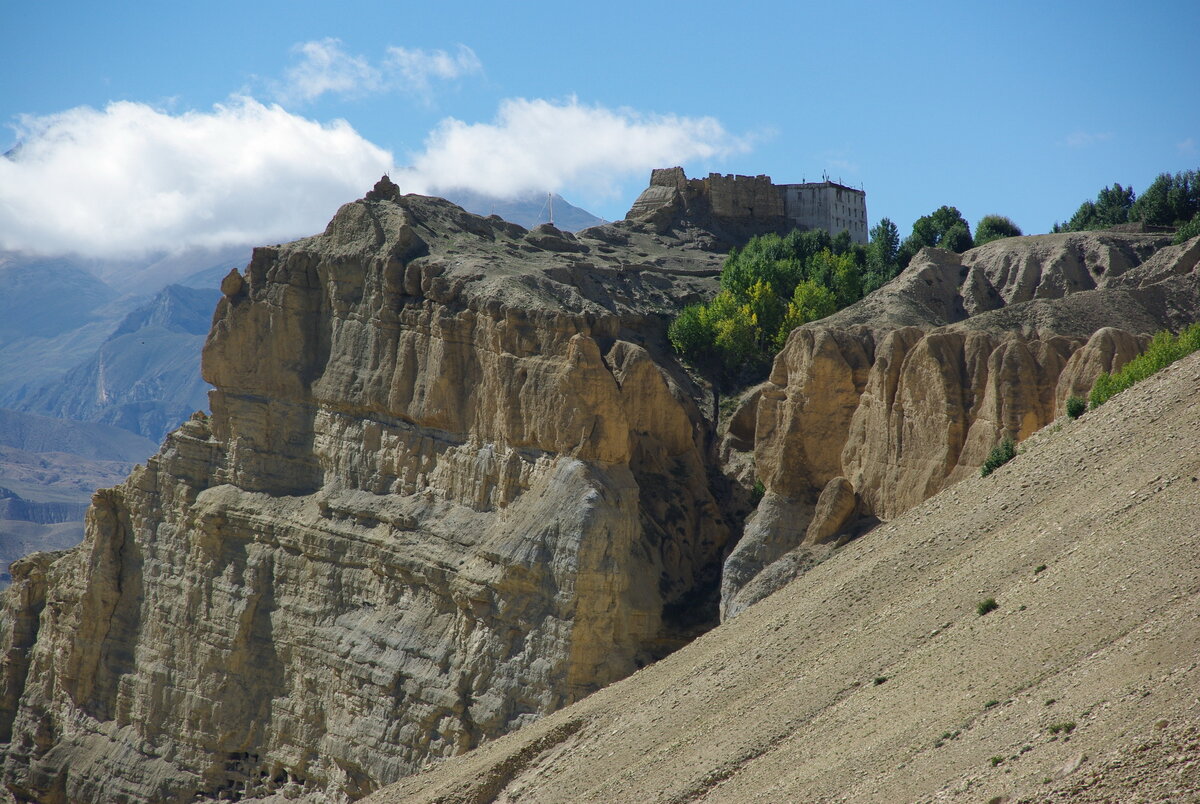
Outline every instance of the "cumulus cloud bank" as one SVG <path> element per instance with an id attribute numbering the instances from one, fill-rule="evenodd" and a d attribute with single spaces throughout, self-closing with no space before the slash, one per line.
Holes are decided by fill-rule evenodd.
<path id="1" fill-rule="evenodd" d="M 503 101 L 493 123 L 467 123 L 450 117 L 438 125 L 405 168 L 395 169 L 393 155 L 366 140 L 345 121 L 322 124 L 245 97 L 205 112 L 167 113 L 137 102 L 116 102 L 101 110 L 83 107 L 48 116 L 22 118 L 19 147 L 0 163 L 0 249 L 45 254 L 73 253 L 101 257 L 125 257 L 155 251 L 277 242 L 321 231 L 341 203 L 360 197 L 384 172 L 389 172 L 405 192 L 436 193 L 461 188 L 502 197 L 549 191 L 590 194 L 595 198 L 613 197 L 622 182 L 647 174 L 651 168 L 716 157 L 748 147 L 713 118 L 644 114 L 566 101 L 514 99 Z"/>
<path id="2" fill-rule="evenodd" d="M 189 247 L 271 242 L 320 231 L 339 205 L 358 196 L 392 166 L 392 155 L 363 138 L 345 121 L 321 124 L 246 97 L 208 111 L 171 115 L 140 103 L 116 102 L 101 110 L 82 107 L 47 116 L 22 118 L 18 131 L 20 146 L 7 158 L 0 158 L 0 248 L 38 253 L 73 253 L 109 257 Z"/>
<path id="3" fill-rule="evenodd" d="M 460 44 L 454 54 L 441 50 L 412 49 L 394 46 L 388 48 L 385 58 L 377 67 L 362 55 L 348 55 L 337 38 L 326 38 L 297 44 L 293 49 L 300 59 L 286 71 L 284 80 L 274 88 L 275 96 L 283 102 L 310 102 L 327 93 L 348 97 L 360 96 L 396 90 L 408 92 L 429 99 L 434 80 L 447 81 L 482 71 L 482 64 L 470 48 Z"/>
<path id="4" fill-rule="evenodd" d="M 403 190 L 433 194 L 439 189 L 467 188 L 501 197 L 511 197 L 533 191 L 560 191 L 569 188 L 611 197 L 621 180 L 652 169 L 697 159 L 709 159 L 749 149 L 747 141 L 729 134 L 715 118 L 641 114 L 633 110 L 584 105 L 574 98 L 561 102 L 536 99 L 504 99 L 493 123 L 468 123 L 451 118 L 442 121 L 426 140 L 424 150 L 411 156 L 411 165 L 392 176 Z"/>

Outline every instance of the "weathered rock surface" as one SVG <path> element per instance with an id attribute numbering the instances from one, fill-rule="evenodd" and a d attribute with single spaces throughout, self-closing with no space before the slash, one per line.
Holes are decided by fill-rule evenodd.
<path id="1" fill-rule="evenodd" d="M 694 183 L 665 170 L 635 207 L 635 220 L 569 233 L 544 225 L 531 230 L 400 191 L 385 178 L 363 200 L 343 206 L 322 235 L 256 251 L 245 271 L 226 276 L 203 356 L 212 414 L 194 416 L 120 486 L 95 494 L 80 548 L 17 561 L 0 631 L 0 737 L 6 737 L 0 780 L 12 796 L 42 801 L 347 800 L 543 717 L 672 652 L 715 623 L 718 606 L 730 618 L 801 574 L 820 572 L 837 547 L 879 519 L 891 519 L 974 471 L 1001 433 L 1024 437 L 1051 418 L 1066 396 L 1135 353 L 1145 333 L 1195 314 L 1197 247 L 1164 247 L 1160 235 L 1105 235 L 1003 240 L 962 256 L 926 250 L 897 281 L 852 308 L 793 333 L 766 383 L 745 395 L 719 430 L 714 399 L 676 363 L 665 340 L 666 323 L 680 305 L 711 297 L 724 243 L 776 225 L 774 213 L 754 208 L 757 184 Z M 742 532 L 743 508 L 756 476 L 765 492 Z M 482 801 L 507 783 L 502 773 L 471 795 Z M 546 740 L 575 733 L 565 721 Z"/>
<path id="2" fill-rule="evenodd" d="M 1181 361 L 1081 418 L 1042 430 L 1027 442 L 1027 451 L 987 478 L 971 477 L 841 548 L 790 585 L 660 662 L 538 723 L 373 795 L 370 804 L 498 802 L 801 802 L 850 804 L 888 802 L 1188 802 L 1200 783 L 1200 628 L 1196 616 L 1200 584 L 1197 516 L 1200 493 L 1200 353 Z M 1000 608 L 979 617 L 976 604 L 994 596 Z"/>
<path id="3" fill-rule="evenodd" d="M 1069 395 L 1085 394 L 1100 372 L 1116 370 L 1142 350 L 1150 332 L 1180 326 L 1200 316 L 1200 241 L 1169 247 L 1165 236 L 1096 232 L 1003 239 L 959 255 L 940 249 L 924 249 L 898 279 L 853 306 L 793 332 L 774 365 L 755 412 L 754 463 L 767 492 L 725 567 L 721 602 L 727 616 L 731 601 L 757 572 L 802 543 L 814 543 L 805 531 L 832 539 L 850 519 L 833 527 L 825 513 L 813 520 L 822 489 L 839 477 L 849 484 L 839 490 L 841 500 L 855 499 L 859 513 L 888 520 L 977 471 L 994 445 L 1005 435 L 1021 441 L 1062 413 Z"/>
<path id="4" fill-rule="evenodd" d="M 627 221 L 635 226 L 659 233 L 679 233 L 699 230 L 706 242 L 725 249 L 743 243 L 754 235 L 770 232 L 784 233 L 794 227 L 785 216 L 783 196 L 768 176 L 743 176 L 712 174 L 705 178 L 688 179 L 681 167 L 652 170 L 649 186 L 638 197 L 627 214 Z"/>
<path id="5" fill-rule="evenodd" d="M 6 653 L 0 731 L 6 737 L 2 781 L 14 795 L 44 801 L 186 801 L 207 797 L 315 796 L 345 801 L 409 773 L 431 758 L 456 754 L 568 704 L 678 647 L 715 621 L 715 589 L 724 549 L 737 528 L 723 518 L 709 472 L 712 427 L 701 413 L 710 403 L 671 359 L 662 334 L 671 310 L 712 293 L 720 254 L 618 225 L 574 236 L 544 227 L 532 233 L 498 220 L 478 218 L 438 199 L 402 196 L 384 181 L 364 200 L 343 206 L 323 235 L 256 252 L 244 274 L 226 278 L 203 359 L 213 415 L 193 417 L 120 487 L 96 493 L 80 548 L 18 561 L 0 643 Z"/>

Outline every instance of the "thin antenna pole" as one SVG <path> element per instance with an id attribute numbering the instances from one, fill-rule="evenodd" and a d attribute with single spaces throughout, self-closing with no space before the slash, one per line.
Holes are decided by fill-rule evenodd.
<path id="1" fill-rule="evenodd" d="M 552 227 L 554 224 L 553 198 L 553 194 L 548 192 L 547 195 L 547 201 L 549 212 L 549 223 Z"/>

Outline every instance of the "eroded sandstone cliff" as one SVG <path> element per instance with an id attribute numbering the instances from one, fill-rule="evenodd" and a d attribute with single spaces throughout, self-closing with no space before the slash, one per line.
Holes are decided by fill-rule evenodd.
<path id="1" fill-rule="evenodd" d="M 993 446 L 1006 436 L 1021 441 L 1062 413 L 1069 395 L 1085 395 L 1100 372 L 1115 370 L 1142 351 L 1150 333 L 1191 323 L 1200 315 L 1200 241 L 1170 247 L 1163 236 L 1096 232 L 1003 239 L 960 255 L 937 249 L 924 249 L 897 280 L 837 314 L 794 331 L 773 365 L 772 374 L 739 417 L 754 419 L 752 457 L 766 492 L 724 568 L 721 609 L 731 617 L 810 566 L 814 544 L 843 542 L 874 521 L 888 520 L 977 471 Z M 786 565 L 753 583 L 763 570 L 795 550 Z"/>
<path id="2" fill-rule="evenodd" d="M 1157 236 L 1089 234 L 1003 240 L 961 256 L 928 249 L 895 282 L 837 315 L 794 332 L 766 381 L 717 429 L 715 400 L 673 359 L 665 325 L 681 305 L 712 296 L 725 240 L 764 222 L 715 217 L 712 198 L 664 173 L 635 220 L 569 234 L 544 225 L 530 231 L 432 199 L 401 195 L 388 180 L 339 212 L 322 235 L 256 251 L 247 269 L 226 276 L 203 358 L 213 414 L 194 416 L 122 485 L 95 495 L 83 545 L 66 553 L 33 555 L 16 564 L 0 627 L 0 731 L 3 785 L 15 797 L 50 802 L 294 798 L 345 801 L 537 719 L 671 652 L 717 621 L 717 597 L 729 617 L 826 558 L 841 543 L 975 471 L 999 436 L 1024 437 L 1054 417 L 1068 396 L 1138 352 L 1147 333 L 1196 316 L 1199 243 L 1170 248 Z M 743 501 L 756 477 L 766 491 L 743 531 Z"/>
<path id="3" fill-rule="evenodd" d="M 312 794 L 332 800 L 352 799 L 417 769 L 428 758 L 455 754 L 578 699 L 678 647 L 715 619 L 712 591 L 730 533 L 708 471 L 711 436 L 703 394 L 674 363 L 662 338 L 665 318 L 680 301 L 711 294 L 720 256 L 628 228 L 610 227 L 578 238 L 544 226 L 532 231 L 468 214 L 441 200 L 406 196 L 384 181 L 365 199 L 342 207 L 323 235 L 257 251 L 245 272 L 227 276 L 204 354 L 204 377 L 215 386 L 211 417 L 197 414 L 122 485 L 96 494 L 80 549 L 18 561 L 4 625 L 3 782 L 14 795 L 45 801 L 172 801 Z"/>

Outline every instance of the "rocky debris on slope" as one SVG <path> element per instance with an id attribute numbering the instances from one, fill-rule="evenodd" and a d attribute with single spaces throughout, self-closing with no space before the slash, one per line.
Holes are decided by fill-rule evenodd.
<path id="1" fill-rule="evenodd" d="M 663 333 L 677 305 L 712 295 L 721 258 L 690 241 L 618 224 L 571 234 L 480 218 L 438 199 L 406 196 L 382 181 L 366 199 L 342 207 L 322 235 L 255 252 L 244 273 L 227 277 L 203 354 L 213 414 L 193 416 L 120 486 L 95 495 L 83 545 L 65 554 L 38 554 L 16 563 L 3 626 L 3 783 L 14 795 L 46 801 L 183 800 L 306 795 L 341 800 L 360 796 L 438 757 L 454 755 L 568 704 L 679 647 L 716 621 L 715 590 L 723 552 L 738 530 L 722 513 L 723 480 L 711 468 L 710 400 L 674 362 Z"/>
<path id="2" fill-rule="evenodd" d="M 1200 354 L 1181 361 L 1076 421 L 1063 420 L 1027 439 L 1023 453 L 987 478 L 971 477 L 911 509 L 811 567 L 804 577 L 651 667 L 525 729 L 372 795 L 370 803 L 711 801 L 928 802 L 1190 800 L 1196 778 L 1200 634 L 1195 615 L 1200 592 L 1197 513 L 1200 503 Z M 976 604 L 991 596 L 999 607 L 982 617 Z"/>
<path id="3" fill-rule="evenodd" d="M 1150 333 L 1200 318 L 1199 241 L 1171 247 L 1163 236 L 1099 232 L 1002 239 L 960 255 L 940 249 L 923 249 L 897 280 L 839 313 L 794 331 L 777 358 L 754 411 L 753 461 L 766 493 L 722 572 L 722 606 L 726 617 L 746 606 L 734 601 L 743 587 L 766 567 L 806 541 L 806 533 L 820 532 L 822 541 L 845 529 L 840 541 L 863 528 L 859 516 L 887 520 L 976 471 L 1003 436 L 1021 441 L 1062 413 L 1068 397 L 1085 394 L 1101 371 L 1115 371 L 1144 348 Z M 835 486 L 844 511 L 855 507 L 831 528 L 827 516 L 819 523 L 812 520 L 822 494 Z M 777 571 L 771 574 L 779 585 L 794 576 Z M 749 422 L 739 421 L 739 431 L 749 431 Z"/>

